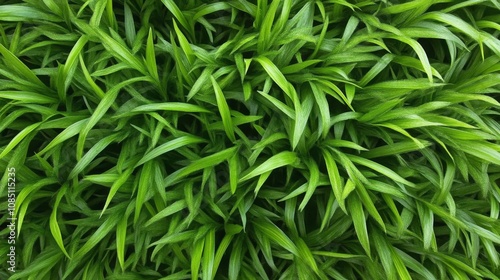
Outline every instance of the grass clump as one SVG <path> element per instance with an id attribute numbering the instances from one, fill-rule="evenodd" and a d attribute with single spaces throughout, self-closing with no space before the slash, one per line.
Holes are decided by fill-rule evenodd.
<path id="1" fill-rule="evenodd" d="M 7 208 L 8 167 L 16 168 L 17 272 L 0 271 L 1 279 L 399 279 L 499 279 L 500 214 L 500 114 L 498 96 L 500 89 L 500 5 L 498 1 L 378 1 L 242 0 L 220 1 L 129 0 L 5 1 L 0 6 L 0 170 L 5 170 L 0 185 L 2 210 Z M 2 264 L 7 263 L 8 243 L 0 243 Z"/>

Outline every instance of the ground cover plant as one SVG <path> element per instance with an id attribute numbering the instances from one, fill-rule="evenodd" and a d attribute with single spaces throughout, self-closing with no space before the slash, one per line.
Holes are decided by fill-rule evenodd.
<path id="1" fill-rule="evenodd" d="M 219 1 L 197 0 L 68 0 L 3 0 L 0 5 L 0 152 L 2 228 L 0 279 L 480 279 L 499 279 L 500 221 L 500 103 L 500 3 L 495 0 L 412 0 L 241 0 Z M 9 271 L 10 224 L 8 187 L 15 176 L 15 271 Z"/>

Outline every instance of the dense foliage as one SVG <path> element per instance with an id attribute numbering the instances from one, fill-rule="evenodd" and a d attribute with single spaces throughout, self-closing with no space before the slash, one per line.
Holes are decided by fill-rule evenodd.
<path id="1" fill-rule="evenodd" d="M 500 3 L 496 0 L 348 0 L 240 0 L 220 1 L 198 0 L 42 0 L 3 0 L 0 5 L 0 169 L 0 209 L 7 209 L 8 168 L 16 168 L 17 269 L 14 274 L 5 269 L 10 247 L 6 238 L 0 243 L 1 279 L 220 279 L 500 279 L 500 123 Z M 2 216 L 2 236 L 8 235 L 7 214 Z"/>

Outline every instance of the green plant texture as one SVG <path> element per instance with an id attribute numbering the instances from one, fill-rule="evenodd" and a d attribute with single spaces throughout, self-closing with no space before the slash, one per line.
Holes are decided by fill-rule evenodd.
<path id="1" fill-rule="evenodd" d="M 74 280 L 281 279 L 285 280 L 342 279 L 392 280 L 401 279 L 500 279 L 500 1 L 494 0 L 118 0 L 0 0 L 0 204 L 2 222 L 0 248 L 0 280 Z M 8 187 L 10 168 L 15 168 L 16 272 L 8 271 Z"/>

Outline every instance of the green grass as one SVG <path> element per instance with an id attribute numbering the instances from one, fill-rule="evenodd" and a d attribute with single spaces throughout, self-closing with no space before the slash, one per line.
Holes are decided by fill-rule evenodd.
<path id="1" fill-rule="evenodd" d="M 0 209 L 7 209 L 8 167 L 16 168 L 17 272 L 8 272 L 7 258 L 10 247 L 6 238 L 0 243 L 1 279 L 51 280 L 56 279 L 383 279 L 500 279 L 500 39 L 500 3 L 496 0 L 405 0 L 239 0 L 223 1 L 183 0 L 3 1 L 0 5 Z M 3 225 L 0 233 L 6 237 L 10 230 Z M 8 214 L 3 211 L 2 224 L 7 225 Z"/>

